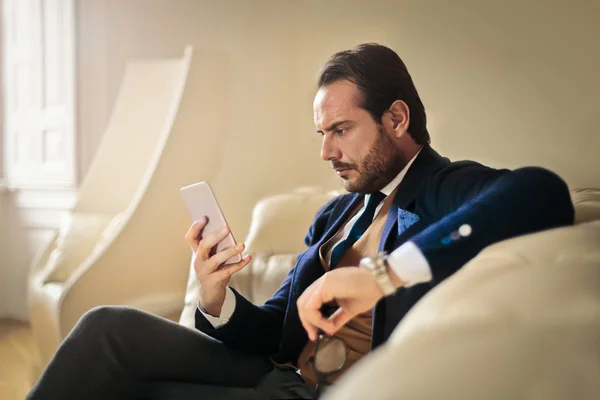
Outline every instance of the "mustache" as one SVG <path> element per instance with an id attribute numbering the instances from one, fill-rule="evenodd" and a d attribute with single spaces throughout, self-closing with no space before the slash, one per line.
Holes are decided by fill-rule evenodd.
<path id="1" fill-rule="evenodd" d="M 333 169 L 357 169 L 357 165 L 356 164 L 340 162 L 341 161 L 332 161 L 331 164 Z"/>

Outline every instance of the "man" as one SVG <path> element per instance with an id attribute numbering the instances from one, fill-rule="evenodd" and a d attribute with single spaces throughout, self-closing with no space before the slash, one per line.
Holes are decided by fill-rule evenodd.
<path id="1" fill-rule="evenodd" d="M 318 212 L 306 238 L 307 250 L 302 254 L 277 293 L 263 306 L 255 306 L 227 285 L 230 276 L 248 264 L 250 258 L 219 268 L 226 259 L 243 251 L 243 245 L 212 255 L 211 250 L 228 232 L 200 235 L 206 220 L 194 222 L 186 237 L 195 253 L 194 265 L 199 285 L 199 303 L 195 331 L 133 309 L 109 307 L 97 308 L 87 313 L 68 336 L 30 394 L 28 399 L 106 399 L 315 398 L 315 387 L 331 383 L 369 351 L 384 342 L 411 307 L 434 286 L 452 274 L 489 244 L 518 235 L 568 224 L 573 222 L 573 210 L 566 184 L 554 174 L 541 168 L 524 168 L 513 171 L 492 169 L 470 161 L 452 163 L 431 149 L 424 108 L 405 65 L 390 48 L 374 44 L 367 44 L 334 55 L 322 70 L 314 103 L 314 117 L 317 132 L 322 135 L 321 158 L 330 163 L 350 193 L 332 200 Z"/>

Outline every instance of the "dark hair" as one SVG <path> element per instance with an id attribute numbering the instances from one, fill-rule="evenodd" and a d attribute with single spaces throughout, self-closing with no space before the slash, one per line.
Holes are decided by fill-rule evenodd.
<path id="1" fill-rule="evenodd" d="M 396 100 L 402 100 L 408 105 L 410 112 L 410 122 L 408 132 L 417 143 L 423 145 L 430 142 L 430 137 L 426 125 L 426 116 L 425 109 L 410 75 L 404 63 L 394 51 L 387 47 L 373 43 L 366 43 L 358 46 L 353 49 L 336 53 L 329 60 L 319 74 L 318 84 L 319 88 L 340 80 L 349 80 L 358 86 L 360 93 L 360 107 L 369 112 L 379 124 L 384 113 Z"/>

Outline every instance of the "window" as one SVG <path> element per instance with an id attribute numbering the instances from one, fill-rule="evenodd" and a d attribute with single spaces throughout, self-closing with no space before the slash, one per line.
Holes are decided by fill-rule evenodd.
<path id="1" fill-rule="evenodd" d="M 75 129 L 75 81 L 74 0 L 4 0 L 2 14 L 2 63 L 4 119 L 3 124 L 3 167 L 1 172 L 11 185 L 22 188 L 48 189 L 55 188 L 74 188 L 76 184 Z"/>

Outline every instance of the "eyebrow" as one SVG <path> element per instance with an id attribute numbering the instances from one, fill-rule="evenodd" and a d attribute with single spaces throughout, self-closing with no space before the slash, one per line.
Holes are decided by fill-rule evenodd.
<path id="1" fill-rule="evenodd" d="M 323 130 L 326 132 L 331 131 L 335 129 L 341 125 L 349 123 L 351 123 L 354 121 L 346 120 L 341 120 L 343 121 L 338 121 L 330 125 Z M 323 134 L 323 131 L 321 130 L 317 130 L 317 133 Z"/>

